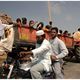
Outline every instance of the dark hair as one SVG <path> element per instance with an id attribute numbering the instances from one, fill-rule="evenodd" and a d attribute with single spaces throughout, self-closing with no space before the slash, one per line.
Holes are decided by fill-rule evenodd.
<path id="1" fill-rule="evenodd" d="M 58 34 L 58 28 L 56 27 L 54 27 L 50 29 L 52 30 L 50 31 L 55 30 Z"/>
<path id="2" fill-rule="evenodd" d="M 17 17 L 16 22 L 21 22 L 21 20 L 22 19 L 18 18 Z"/>
<path id="3" fill-rule="evenodd" d="M 52 27 L 52 21 L 49 21 L 49 23 Z"/>
<path id="4" fill-rule="evenodd" d="M 42 22 L 41 22 L 37 24 L 37 29 L 40 24 L 41 24 L 41 28 L 38 30 L 40 30 L 44 27 L 44 23 Z"/>
<path id="5" fill-rule="evenodd" d="M 62 30 L 60 30 L 59 31 L 62 35 Z"/>
<path id="6" fill-rule="evenodd" d="M 35 21 L 31 20 L 29 22 L 29 27 L 32 21 L 34 24 L 34 22 Z"/>
<path id="7" fill-rule="evenodd" d="M 66 29 L 63 34 L 69 33 L 68 32 Z"/>
<path id="8" fill-rule="evenodd" d="M 49 25 L 44 26 L 48 29 L 50 29 L 52 27 Z"/>
<path id="9" fill-rule="evenodd" d="M 26 24 L 27 22 L 27 18 L 23 17 L 22 20 L 22 24 Z"/>
<path id="10" fill-rule="evenodd" d="M 80 31 L 80 28 L 78 28 L 78 31 Z"/>

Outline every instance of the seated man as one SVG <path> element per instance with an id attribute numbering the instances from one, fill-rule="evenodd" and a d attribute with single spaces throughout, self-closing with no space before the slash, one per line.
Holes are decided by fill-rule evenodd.
<path id="1" fill-rule="evenodd" d="M 27 55 L 24 59 L 29 55 L 33 56 L 31 57 L 30 57 L 32 61 L 32 65 L 30 69 L 31 75 L 33 79 L 42 79 L 42 77 L 41 73 L 44 71 L 49 71 L 49 68 L 51 64 L 51 61 L 50 56 L 52 52 L 52 49 L 50 44 L 48 40 L 45 39 L 45 34 L 43 30 L 40 30 L 36 32 L 36 36 L 37 40 L 36 49 L 31 50 L 33 51 L 25 52 L 20 53 L 26 55 Z"/>
<path id="2" fill-rule="evenodd" d="M 65 43 L 57 37 L 58 33 L 58 28 L 56 27 L 55 27 L 51 28 L 50 32 L 51 30 L 50 35 L 50 42 L 53 49 L 53 53 L 51 55 L 52 63 L 52 67 L 54 68 L 55 76 L 56 74 L 55 78 L 58 79 L 63 79 L 64 77 L 62 73 L 62 58 L 64 58 L 68 53 L 68 49 L 66 47 Z"/>

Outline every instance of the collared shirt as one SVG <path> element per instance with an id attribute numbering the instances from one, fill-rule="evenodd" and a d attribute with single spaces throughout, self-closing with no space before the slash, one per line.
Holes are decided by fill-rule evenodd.
<path id="1" fill-rule="evenodd" d="M 51 45 L 53 49 L 53 51 L 52 55 L 54 55 L 55 54 L 58 59 L 60 59 L 64 57 L 68 54 L 68 51 L 65 44 L 64 43 L 64 42 L 57 37 L 54 39 L 50 40 Z"/>
<path id="2" fill-rule="evenodd" d="M 32 50 L 34 57 L 37 57 L 37 61 L 35 62 L 39 63 L 39 62 L 43 64 L 44 65 L 46 70 L 49 71 L 49 68 L 51 64 L 50 54 L 51 56 L 52 50 L 51 45 L 48 40 L 44 39 L 44 40 L 41 45 L 41 46 L 33 50 Z"/>

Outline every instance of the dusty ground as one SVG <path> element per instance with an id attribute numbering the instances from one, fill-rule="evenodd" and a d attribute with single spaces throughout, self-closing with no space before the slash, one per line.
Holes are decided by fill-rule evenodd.
<path id="1" fill-rule="evenodd" d="M 67 62 L 65 66 L 64 64 L 64 73 L 65 79 L 80 79 L 80 63 L 68 62 Z"/>

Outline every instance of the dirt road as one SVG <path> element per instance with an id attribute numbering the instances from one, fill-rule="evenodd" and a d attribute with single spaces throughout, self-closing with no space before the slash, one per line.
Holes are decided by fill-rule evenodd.
<path id="1" fill-rule="evenodd" d="M 65 66 L 64 64 L 64 73 L 65 79 L 80 79 L 80 63 L 78 63 L 68 62 L 68 64 L 67 62 Z"/>

